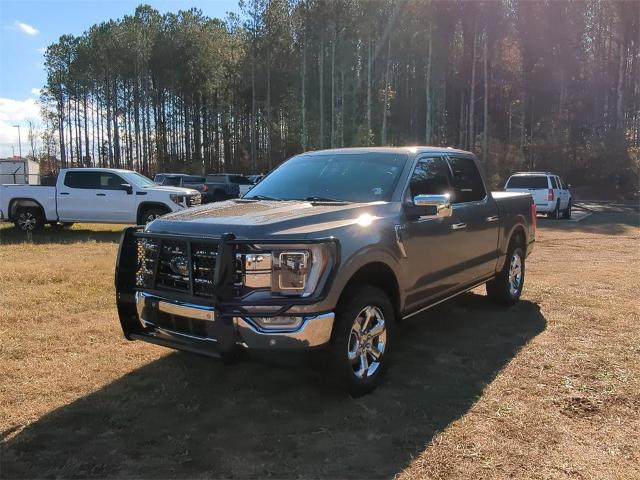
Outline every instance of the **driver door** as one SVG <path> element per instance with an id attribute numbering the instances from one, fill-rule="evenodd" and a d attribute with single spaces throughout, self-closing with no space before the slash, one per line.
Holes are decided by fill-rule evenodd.
<path id="1" fill-rule="evenodd" d="M 414 218 L 405 218 L 405 224 L 398 227 L 402 229 L 402 243 L 407 256 L 403 261 L 409 287 L 407 294 L 407 309 L 418 309 L 432 299 L 456 289 L 463 281 L 463 275 L 465 267 L 463 239 L 459 232 L 451 227 L 456 223 L 455 213 L 450 217 L 441 218 L 429 216 Z M 411 203 L 416 195 L 439 194 L 452 194 L 449 167 L 444 157 L 423 157 L 418 160 L 411 177 L 405 196 L 404 203 Z"/>
<path id="2" fill-rule="evenodd" d="M 98 185 L 95 192 L 96 198 L 96 218 L 106 222 L 115 223 L 130 223 L 135 222 L 136 209 L 135 195 L 129 193 L 123 185 L 128 183 L 125 179 L 114 173 L 110 172 L 99 172 Z"/>

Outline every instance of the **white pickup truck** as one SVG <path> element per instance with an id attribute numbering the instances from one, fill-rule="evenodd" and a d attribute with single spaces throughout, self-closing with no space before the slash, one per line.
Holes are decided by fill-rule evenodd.
<path id="1" fill-rule="evenodd" d="M 145 224 L 164 214 L 181 210 L 201 203 L 201 196 L 198 191 L 186 188 L 160 186 L 146 177 L 134 171 L 118 169 L 92 168 L 73 168 L 60 170 L 55 186 L 33 185 L 0 185 L 0 221 L 13 221 L 17 229 L 26 232 L 32 231 L 42 228 L 47 222 L 53 226 L 69 226 L 76 222 L 93 223 L 110 223 Z"/>

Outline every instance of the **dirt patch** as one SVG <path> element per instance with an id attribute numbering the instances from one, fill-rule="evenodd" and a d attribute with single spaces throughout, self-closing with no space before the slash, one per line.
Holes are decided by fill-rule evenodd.
<path id="1" fill-rule="evenodd" d="M 71 477 L 402 478 L 640 478 L 638 394 L 640 387 L 640 313 L 637 296 L 640 286 L 640 232 L 631 219 L 613 226 L 596 215 L 578 227 L 563 227 L 542 221 L 535 252 L 528 262 L 524 300 L 513 309 L 498 308 L 486 301 L 482 288 L 402 324 L 393 365 L 386 383 L 373 394 L 357 400 L 344 396 L 328 379 L 321 357 L 252 358 L 231 367 L 212 360 L 123 339 L 115 312 L 113 278 L 118 227 L 76 227 L 71 232 L 49 233 L 30 244 L 0 229 L 0 430 L 3 436 L 0 477 Z"/>

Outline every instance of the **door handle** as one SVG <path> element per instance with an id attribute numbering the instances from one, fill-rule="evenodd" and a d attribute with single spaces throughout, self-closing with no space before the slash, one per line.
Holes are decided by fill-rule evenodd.
<path id="1" fill-rule="evenodd" d="M 494 216 L 490 216 L 486 218 L 486 221 L 489 222 L 494 222 L 499 220 L 499 216 L 495 215 Z"/>
<path id="2" fill-rule="evenodd" d="M 69 195 L 69 193 L 67 192 L 60 192 L 59 195 Z"/>
<path id="3" fill-rule="evenodd" d="M 106 196 L 106 194 L 102 193 L 96 193 L 96 196 Z"/>
<path id="4" fill-rule="evenodd" d="M 454 230 L 458 230 L 463 229 L 467 227 L 467 225 L 468 224 L 460 222 L 462 223 L 456 223 L 451 225 L 451 228 Z"/>

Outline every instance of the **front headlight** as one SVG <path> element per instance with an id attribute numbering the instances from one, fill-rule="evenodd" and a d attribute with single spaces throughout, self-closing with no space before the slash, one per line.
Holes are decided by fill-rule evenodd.
<path id="1" fill-rule="evenodd" d="M 186 199 L 186 196 L 181 194 L 170 194 L 170 197 L 171 201 L 172 201 L 178 205 L 183 206 Z"/>
<path id="2" fill-rule="evenodd" d="M 326 272 L 335 260 L 335 244 L 330 243 L 326 244 L 300 245 L 256 245 L 255 249 L 264 253 L 244 255 L 244 285 L 251 288 L 261 288 L 270 287 L 271 293 L 276 295 L 297 296 L 305 297 L 313 294 Z"/>

